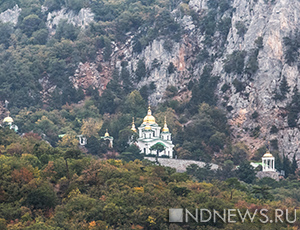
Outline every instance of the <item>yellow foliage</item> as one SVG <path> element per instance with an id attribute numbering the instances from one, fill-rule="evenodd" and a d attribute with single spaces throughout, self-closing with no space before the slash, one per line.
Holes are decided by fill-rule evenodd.
<path id="1" fill-rule="evenodd" d="M 115 166 L 122 166 L 123 164 L 122 160 L 108 159 L 110 160 L 107 160 L 108 163 Z"/>
<path id="2" fill-rule="evenodd" d="M 144 193 L 144 188 L 142 187 L 134 187 L 135 192 L 140 193 Z"/>
<path id="3" fill-rule="evenodd" d="M 96 226 L 96 222 L 94 221 L 93 221 L 89 223 L 89 228 L 92 228 Z"/>
<path id="4" fill-rule="evenodd" d="M 80 190 L 77 188 L 73 190 L 68 194 L 68 199 L 70 199 L 77 196 L 81 194 Z"/>
<path id="5" fill-rule="evenodd" d="M 147 221 L 150 225 L 155 225 L 156 224 L 155 219 L 154 217 L 150 216 L 148 216 Z"/>
<path id="6" fill-rule="evenodd" d="M 78 144 L 78 140 L 75 135 L 74 135 L 67 134 L 62 137 L 62 140 L 59 141 L 59 146 L 62 147 L 76 147 Z"/>
<path id="7" fill-rule="evenodd" d="M 180 5 L 180 9 L 182 12 L 183 13 L 187 15 L 190 14 L 190 10 L 189 5 L 185 3 L 181 3 Z"/>
<path id="8" fill-rule="evenodd" d="M 83 136 L 84 135 L 88 137 L 95 136 L 97 135 L 99 130 L 101 129 L 103 122 L 104 121 L 97 119 L 93 118 L 89 118 L 85 120 L 83 120 L 83 124 L 81 128 L 81 132 Z"/>
<path id="9" fill-rule="evenodd" d="M 33 171 L 33 173 L 34 177 L 39 179 L 40 180 L 41 180 L 40 175 L 40 170 L 37 168 L 39 167 L 35 167 Z"/>
<path id="10" fill-rule="evenodd" d="M 199 183 L 190 181 L 187 182 L 187 187 L 192 190 L 207 190 L 213 187 L 213 184 L 204 182 Z"/>

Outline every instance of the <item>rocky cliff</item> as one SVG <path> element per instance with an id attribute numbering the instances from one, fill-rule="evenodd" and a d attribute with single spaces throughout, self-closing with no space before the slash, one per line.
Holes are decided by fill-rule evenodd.
<path id="1" fill-rule="evenodd" d="M 219 19 L 221 20 L 227 17 L 231 18 L 229 32 L 225 40 L 224 47 L 216 46 L 207 47 L 209 54 L 217 56 L 213 61 L 213 75 L 220 77 L 217 92 L 220 107 L 229 108 L 228 116 L 233 129 L 233 135 L 236 141 L 242 141 L 246 143 L 252 152 L 265 145 L 270 141 L 277 142 L 280 153 L 284 153 L 290 157 L 300 154 L 299 143 L 300 134 L 298 128 L 290 128 L 287 123 L 286 108 L 291 100 L 293 88 L 299 84 L 299 73 L 297 64 L 289 65 L 285 63 L 283 40 L 299 27 L 299 19 L 300 5 L 299 1 L 277 0 L 273 1 L 257 0 L 235 0 L 230 2 L 230 6 Z M 198 78 L 206 62 L 194 64 L 195 56 L 198 50 L 205 47 L 205 34 L 194 23 L 190 16 L 176 18 L 184 30 L 184 34 L 180 42 L 174 42 L 171 52 L 164 49 L 165 38 L 155 40 L 138 55 L 133 53 L 130 46 L 126 48 L 126 56 L 132 71 L 136 70 L 138 60 L 143 59 L 149 72 L 148 77 L 143 79 L 138 85 L 138 88 L 154 80 L 157 87 L 156 91 L 149 97 L 153 104 L 162 101 L 166 87 L 172 85 L 177 87 L 179 91 L 185 91 L 190 80 L 194 78 Z M 228 57 L 235 52 L 244 52 L 244 71 L 238 73 L 225 71 L 224 64 Z M 283 101 L 273 100 L 274 93 L 278 88 L 284 75 L 291 89 Z M 209 11 L 207 0 L 191 0 L 188 5 L 199 15 L 204 15 Z M 257 70 L 249 76 L 245 71 L 249 62 L 252 51 L 257 49 Z M 172 62 L 176 68 L 174 73 L 168 73 L 168 66 Z M 243 90 L 238 90 L 235 86 L 234 81 L 243 84 Z M 270 129 L 274 125 L 280 130 L 276 133 L 270 134 Z M 155 69 L 152 64 L 155 59 L 161 64 Z M 212 38 L 220 40 L 220 35 L 216 31 Z M 257 48 L 258 40 L 261 40 L 261 47 Z M 116 61 L 115 66 L 120 67 L 120 61 Z M 225 85 L 229 86 L 227 90 L 221 88 Z M 257 118 L 253 118 L 253 113 L 257 113 Z M 259 131 L 254 135 L 252 134 L 255 130 Z M 177 12 L 172 12 L 175 16 Z"/>
<path id="2" fill-rule="evenodd" d="M 1 13 L 0 14 L 0 21 L 2 21 L 4 23 L 8 23 L 8 22 L 13 24 L 16 25 L 18 21 L 18 18 L 20 14 L 21 10 L 17 4 L 14 8 L 10 9 L 7 10 Z"/>
<path id="3" fill-rule="evenodd" d="M 299 130 L 296 128 L 289 128 L 287 122 L 287 117 L 281 115 L 286 112 L 285 108 L 291 99 L 292 91 L 287 95 L 287 99 L 280 101 L 272 99 L 276 90 L 282 80 L 283 76 L 285 76 L 289 85 L 292 89 L 299 84 L 299 72 L 296 64 L 291 66 L 285 63 L 284 56 L 284 51 L 283 38 L 290 35 L 290 33 L 299 27 L 299 15 L 300 3 L 297 1 L 288 1 L 284 0 L 272 1 L 247 1 L 239 0 L 232 3 L 235 10 L 232 15 L 232 25 L 227 38 L 226 52 L 214 64 L 214 72 L 221 76 L 219 88 L 226 83 L 232 86 L 227 93 L 228 99 L 225 103 L 233 108 L 229 114 L 236 138 L 245 141 L 252 149 L 256 149 L 270 140 L 278 140 L 278 146 L 281 153 L 285 153 L 291 157 L 295 154 L 299 155 Z M 249 80 L 245 74 L 239 75 L 226 73 L 221 64 L 227 55 L 232 53 L 237 50 L 244 50 L 248 53 L 255 48 L 255 42 L 258 37 L 262 37 L 263 41 L 263 48 L 259 50 L 257 58 L 259 68 L 252 78 L 254 80 Z M 239 21 L 243 22 L 247 26 L 247 31 L 242 38 L 238 35 L 238 31 L 234 24 Z M 237 92 L 232 83 L 237 78 L 245 84 L 245 90 L 241 92 Z M 248 130 L 254 129 L 256 127 L 260 127 L 260 133 L 258 138 L 251 137 Z M 270 134 L 270 130 L 273 124 L 279 129 L 278 133 Z M 224 100 L 223 93 L 220 89 L 218 93 L 221 101 Z M 256 111 L 258 114 L 258 119 L 253 119 L 251 115 Z"/>

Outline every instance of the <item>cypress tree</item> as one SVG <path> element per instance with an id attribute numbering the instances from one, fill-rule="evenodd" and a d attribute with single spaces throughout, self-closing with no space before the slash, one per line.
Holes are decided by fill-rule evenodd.
<path id="1" fill-rule="evenodd" d="M 285 172 L 285 177 L 288 177 L 291 172 L 291 163 L 288 158 L 289 157 L 283 156 L 283 169 Z"/>
<path id="2" fill-rule="evenodd" d="M 289 92 L 290 90 L 290 86 L 288 84 L 287 80 L 285 76 L 283 76 L 283 78 L 280 84 L 279 88 L 281 93 L 282 99 L 282 100 L 286 98 L 286 96 Z"/>
<path id="3" fill-rule="evenodd" d="M 275 165 L 276 169 L 280 172 L 281 170 L 285 170 L 283 168 L 283 165 L 280 157 L 278 153 L 276 157 L 275 155 Z"/>
<path id="4" fill-rule="evenodd" d="M 295 176 L 295 173 L 298 167 L 296 159 L 296 154 L 294 154 L 292 163 L 291 168 L 291 174 L 292 172 Z"/>

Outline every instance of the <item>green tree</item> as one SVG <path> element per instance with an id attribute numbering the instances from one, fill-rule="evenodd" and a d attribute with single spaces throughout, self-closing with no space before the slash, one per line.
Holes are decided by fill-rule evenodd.
<path id="1" fill-rule="evenodd" d="M 76 40 L 77 37 L 79 32 L 79 29 L 75 27 L 72 23 L 68 23 L 68 21 L 66 20 L 61 20 L 58 25 L 57 28 L 55 35 L 55 38 L 59 40 L 61 40 L 63 38 L 68 39 L 73 41 Z"/>
<path id="2" fill-rule="evenodd" d="M 9 47 L 10 39 L 11 35 L 13 32 L 13 28 L 12 24 L 8 23 L 4 23 L 0 22 L 0 33 L 1 35 L 0 40 L 0 44 L 4 44 L 4 47 L 7 48 Z"/>
<path id="3" fill-rule="evenodd" d="M 64 158 L 66 167 L 67 175 L 68 180 L 70 180 L 70 173 L 69 168 L 68 159 L 76 159 L 80 158 L 81 152 L 80 150 L 76 149 L 71 149 L 67 150 L 64 154 Z"/>
<path id="4" fill-rule="evenodd" d="M 240 74 L 243 72 L 244 66 L 244 60 L 246 56 L 246 51 L 234 51 L 232 54 L 228 55 L 226 59 L 225 58 L 224 68 L 225 72 L 230 73 L 235 73 Z"/>
<path id="5" fill-rule="evenodd" d="M 273 198 L 274 197 L 270 194 L 269 190 L 272 188 L 266 185 L 262 185 L 264 186 L 259 187 L 261 186 L 254 186 L 252 192 L 255 196 L 256 197 L 265 201 L 266 200 L 272 200 Z"/>
<path id="6" fill-rule="evenodd" d="M 291 166 L 291 170 L 292 174 L 294 174 L 295 176 L 296 171 L 298 168 L 298 166 L 296 158 L 296 154 L 294 154 Z"/>
<path id="7" fill-rule="evenodd" d="M 135 90 L 134 90 L 126 97 L 125 104 L 123 110 L 124 112 L 129 113 L 134 117 L 142 117 L 146 112 L 146 103 L 142 97 L 139 91 Z"/>
<path id="8" fill-rule="evenodd" d="M 282 80 L 279 87 L 281 95 L 280 99 L 282 99 L 280 100 L 286 99 L 286 95 L 288 94 L 290 90 L 290 86 L 288 84 L 287 80 L 285 76 L 283 76 Z"/>
<path id="9" fill-rule="evenodd" d="M 241 185 L 241 184 L 236 177 L 232 177 L 234 178 L 229 178 L 225 181 L 227 184 L 230 190 L 230 200 L 232 200 L 233 196 L 235 190 L 240 190 L 245 188 Z"/>
<path id="10" fill-rule="evenodd" d="M 138 82 L 142 81 L 140 80 L 146 77 L 146 68 L 144 60 L 139 60 L 137 64 L 137 68 L 135 72 L 135 73 L 137 77 L 137 82 Z"/>
<path id="11" fill-rule="evenodd" d="M 249 161 L 245 161 L 243 162 L 242 162 L 237 170 L 237 175 L 239 179 L 247 183 L 252 183 L 256 177 L 256 175 L 253 166 L 252 167 Z"/>
<path id="12" fill-rule="evenodd" d="M 232 161 L 233 161 L 235 165 L 241 164 L 246 158 L 247 160 L 248 152 L 249 152 L 248 149 L 246 145 L 242 143 L 238 143 L 232 147 Z"/>
<path id="13" fill-rule="evenodd" d="M 234 165 L 232 161 L 228 160 L 226 160 L 222 166 L 220 170 L 220 168 L 218 168 L 217 173 L 217 178 L 221 180 L 225 180 L 232 177 L 235 177 L 236 172 L 232 169 L 234 169 Z"/>
<path id="14" fill-rule="evenodd" d="M 162 144 L 158 142 L 159 143 L 157 143 L 154 145 L 150 147 L 150 151 L 156 150 L 157 154 L 156 155 L 156 161 L 158 164 L 158 157 L 159 153 L 165 150 L 165 146 Z"/>
<path id="15" fill-rule="evenodd" d="M 217 131 L 214 135 L 211 136 L 209 140 L 209 144 L 212 148 L 213 150 L 217 152 L 220 151 L 221 148 L 222 150 L 226 142 L 226 135 L 223 133 L 221 133 Z"/>
<path id="16" fill-rule="evenodd" d="M 245 22 L 239 21 L 237 21 L 235 25 L 235 26 L 237 30 L 237 34 L 241 37 L 243 38 L 247 31 L 247 29 L 244 23 Z"/>
<path id="17" fill-rule="evenodd" d="M 36 210 L 41 209 L 43 210 L 53 208 L 55 207 L 57 200 L 57 198 L 52 186 L 46 182 L 42 182 L 37 188 L 33 188 L 28 194 L 24 202 L 27 206 L 32 208 Z"/>
<path id="18" fill-rule="evenodd" d="M 288 125 L 291 127 L 296 127 L 297 125 L 298 118 L 298 114 L 300 111 L 300 95 L 298 91 L 297 85 L 296 85 L 293 90 L 293 94 L 291 103 L 287 106 L 288 112 Z"/>
<path id="19" fill-rule="evenodd" d="M 21 23 L 20 27 L 24 33 L 25 34 L 30 38 L 33 33 L 33 32 L 37 31 L 37 30 L 45 28 L 45 26 L 42 20 L 36 14 L 32 14 L 27 16 L 26 16 Z"/>
<path id="20" fill-rule="evenodd" d="M 126 148 L 125 152 L 121 153 L 119 157 L 123 160 L 128 162 L 129 161 L 133 161 L 137 159 L 139 160 L 143 160 L 144 157 L 139 148 L 135 145 L 131 145 L 127 148 Z"/>
<path id="21" fill-rule="evenodd" d="M 34 32 L 33 33 L 31 39 L 30 37 L 30 41 L 34 44 L 42 45 L 46 44 L 48 37 L 48 30 L 46 29 L 41 29 L 39 30 L 38 30 Z"/>

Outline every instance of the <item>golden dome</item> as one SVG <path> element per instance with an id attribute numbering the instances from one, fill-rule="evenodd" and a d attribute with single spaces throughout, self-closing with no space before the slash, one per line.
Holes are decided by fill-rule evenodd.
<path id="1" fill-rule="evenodd" d="M 109 137 L 110 136 L 108 132 L 108 129 L 106 129 L 106 132 L 104 136 L 107 137 Z"/>
<path id="2" fill-rule="evenodd" d="M 147 123 L 146 127 L 145 125 L 145 130 L 151 130 L 151 127 L 149 123 Z"/>
<path id="3" fill-rule="evenodd" d="M 165 116 L 164 128 L 163 126 L 162 132 L 169 132 L 169 128 L 167 127 L 166 118 Z"/>
<path id="4" fill-rule="evenodd" d="M 152 116 L 152 113 L 149 105 L 148 110 L 147 116 L 144 117 L 143 121 L 144 125 L 145 123 L 154 124 L 156 123 L 155 118 L 156 117 Z"/>
<path id="5" fill-rule="evenodd" d="M 9 116 L 5 118 L 4 117 L 3 123 L 12 123 L 15 121 Z"/>
<path id="6" fill-rule="evenodd" d="M 134 132 L 137 132 L 136 127 L 135 129 L 134 118 L 133 116 L 132 120 L 133 118 L 131 130 Z"/>
<path id="7" fill-rule="evenodd" d="M 274 156 L 268 151 L 262 156 L 265 158 L 272 158 Z"/>

